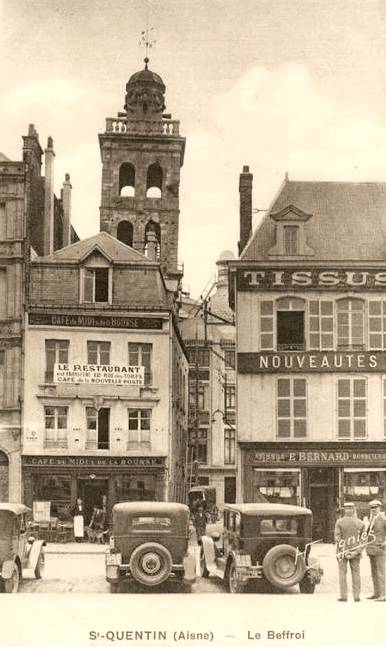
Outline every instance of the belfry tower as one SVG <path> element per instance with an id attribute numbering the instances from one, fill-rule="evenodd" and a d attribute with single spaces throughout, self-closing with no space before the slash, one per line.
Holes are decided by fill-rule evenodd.
<path id="1" fill-rule="evenodd" d="M 132 75 L 127 83 L 124 110 L 114 118 L 106 118 L 106 132 L 99 135 L 102 164 L 102 183 L 100 217 L 100 229 L 107 232 L 140 252 L 155 255 L 160 262 L 165 276 L 171 278 L 180 278 L 182 274 L 178 264 L 179 192 L 180 172 L 184 159 L 185 139 L 179 136 L 179 121 L 172 120 L 170 114 L 165 114 L 165 86 L 160 76 L 148 69 L 148 59 L 146 56 L 144 69 Z"/>

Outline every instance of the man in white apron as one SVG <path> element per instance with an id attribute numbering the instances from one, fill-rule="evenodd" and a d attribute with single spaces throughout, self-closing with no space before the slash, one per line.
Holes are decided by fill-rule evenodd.
<path id="1" fill-rule="evenodd" d="M 83 503 L 81 498 L 77 498 L 76 504 L 72 507 L 72 512 L 74 523 L 74 533 L 75 541 L 81 542 L 84 536 L 84 508 Z"/>

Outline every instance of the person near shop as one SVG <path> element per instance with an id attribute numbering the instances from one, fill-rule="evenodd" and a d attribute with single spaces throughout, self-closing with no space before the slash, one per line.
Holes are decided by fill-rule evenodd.
<path id="1" fill-rule="evenodd" d="M 356 515 L 356 511 L 355 504 L 351 502 L 346 502 L 343 507 L 344 515 L 336 521 L 334 534 L 337 550 L 337 557 L 339 573 L 339 584 L 340 596 L 337 601 L 347 601 L 348 596 L 347 577 L 347 573 L 348 565 L 350 565 L 354 601 L 359 602 L 361 585 L 360 574 L 360 562 L 362 555 L 362 546 L 366 539 L 365 525 Z"/>
<path id="2" fill-rule="evenodd" d="M 372 500 L 369 504 L 370 510 L 369 525 L 367 533 L 368 536 L 367 541 L 369 542 L 366 551 L 370 559 L 371 573 L 373 585 L 373 594 L 368 598 L 377 601 L 385 601 L 385 561 L 386 539 L 386 519 L 385 514 L 381 512 L 382 504 L 379 500 Z"/>
<path id="3" fill-rule="evenodd" d="M 206 534 L 206 528 L 208 521 L 208 517 L 206 513 L 202 504 L 200 504 L 197 509 L 197 511 L 193 519 L 198 544 L 201 544 L 201 537 Z"/>
<path id="4" fill-rule="evenodd" d="M 81 498 L 77 498 L 75 505 L 71 508 L 71 513 L 73 517 L 74 527 L 74 537 L 76 542 L 81 542 L 84 537 L 84 509 L 83 502 Z"/>

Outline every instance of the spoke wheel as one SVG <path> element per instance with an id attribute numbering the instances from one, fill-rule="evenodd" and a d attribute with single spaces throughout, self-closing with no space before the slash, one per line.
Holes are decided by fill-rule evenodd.
<path id="1" fill-rule="evenodd" d="M 20 578 L 19 570 L 16 564 L 14 564 L 11 578 L 4 581 L 4 589 L 5 593 L 17 593 L 18 591 L 19 586 Z"/>
<path id="2" fill-rule="evenodd" d="M 234 562 L 232 562 L 230 566 L 228 578 L 228 584 L 229 592 L 235 594 L 243 593 L 245 585 L 241 583 L 237 577 L 236 571 L 236 567 Z"/>

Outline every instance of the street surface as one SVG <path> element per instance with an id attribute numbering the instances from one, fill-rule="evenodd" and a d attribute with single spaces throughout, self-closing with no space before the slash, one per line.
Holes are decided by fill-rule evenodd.
<path id="1" fill-rule="evenodd" d="M 105 579 L 104 554 L 107 546 L 88 544 L 77 544 L 48 544 L 46 551 L 46 566 L 43 579 L 24 579 L 20 588 L 21 593 L 109 593 L 109 586 Z M 313 546 L 312 556 L 320 558 L 320 563 L 324 571 L 324 575 L 314 595 L 329 595 L 338 598 L 338 570 L 335 555 L 335 547 L 327 544 Z M 227 593 L 226 587 L 223 582 L 213 579 L 205 579 L 198 576 L 192 588 L 192 593 Z M 369 560 L 365 555 L 361 561 L 362 591 L 362 599 L 372 593 Z M 262 582 L 246 593 L 267 593 L 271 595 L 300 595 L 297 586 L 287 592 L 270 589 L 266 583 Z M 151 593 L 177 593 L 181 590 L 178 583 L 170 581 L 155 589 L 151 589 Z M 149 592 L 149 588 L 143 587 L 131 581 L 122 588 L 122 592 L 140 593 Z M 191 545 L 190 550 L 198 556 L 198 549 L 197 545 Z M 348 580 L 350 585 L 350 574 Z"/>

